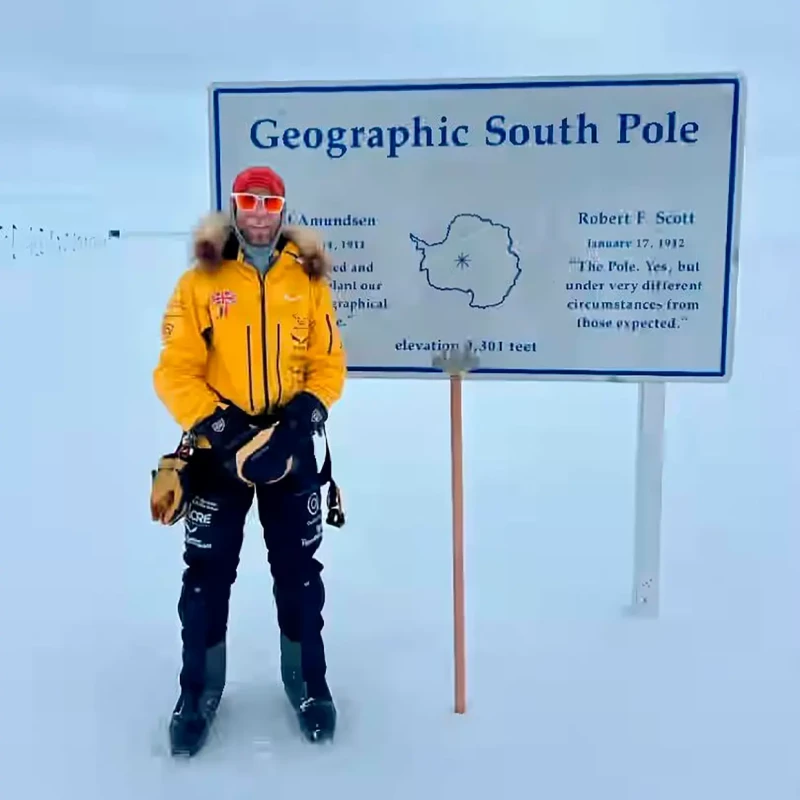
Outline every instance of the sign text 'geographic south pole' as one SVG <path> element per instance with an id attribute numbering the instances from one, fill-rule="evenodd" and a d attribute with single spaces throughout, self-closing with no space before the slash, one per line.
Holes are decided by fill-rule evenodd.
<path id="1" fill-rule="evenodd" d="M 728 380 L 731 370 L 737 270 L 745 87 L 740 75 L 711 75 L 492 81 L 426 81 L 387 83 L 214 84 L 210 88 L 211 186 L 213 207 L 226 208 L 232 179 L 245 165 L 262 164 L 275 168 L 286 180 L 289 221 L 321 230 L 335 260 L 332 286 L 352 375 L 428 376 L 440 374 L 431 361 L 438 351 L 467 343 L 480 358 L 479 376 L 501 378 L 672 380 Z"/>

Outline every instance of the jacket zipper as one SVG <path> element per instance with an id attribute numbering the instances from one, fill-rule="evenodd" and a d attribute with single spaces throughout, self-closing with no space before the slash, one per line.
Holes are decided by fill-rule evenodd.
<path id="1" fill-rule="evenodd" d="M 277 260 L 280 253 L 274 253 L 271 262 L 264 274 L 253 265 L 246 262 L 256 273 L 258 277 L 260 286 L 261 314 L 261 333 L 262 355 L 262 370 L 264 390 L 264 396 L 265 412 L 269 413 L 270 409 L 270 404 L 268 384 L 267 345 L 267 328 L 265 286 L 267 273 L 271 267 Z"/>
<path id="2" fill-rule="evenodd" d="M 265 412 L 269 413 L 270 409 L 270 403 L 268 385 L 267 344 L 267 330 L 265 284 L 266 275 L 259 274 L 261 306 L 262 367 L 264 391 Z"/>
<path id="3" fill-rule="evenodd" d="M 247 338 L 246 336 L 247 352 L 248 378 L 250 408 L 253 413 L 255 409 L 253 391 L 252 359 L 251 340 L 251 326 L 247 324 Z"/>
<path id="4" fill-rule="evenodd" d="M 279 407 L 281 403 L 283 387 L 282 385 L 280 361 L 281 355 L 281 325 L 278 323 L 277 330 L 277 343 L 276 366 L 276 373 L 278 380 L 278 397 L 276 403 Z"/>

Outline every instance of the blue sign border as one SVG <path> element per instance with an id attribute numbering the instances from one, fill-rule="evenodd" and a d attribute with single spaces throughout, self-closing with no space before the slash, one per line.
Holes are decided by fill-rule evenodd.
<path id="1" fill-rule="evenodd" d="M 219 114 L 219 97 L 224 94 L 291 94 L 471 90 L 559 88 L 671 86 L 700 85 L 729 85 L 733 88 L 724 284 L 721 342 L 720 369 L 713 371 L 684 371 L 578 370 L 481 368 L 474 370 L 474 375 L 514 377 L 613 378 L 632 380 L 649 378 L 672 379 L 730 379 L 730 373 L 726 371 L 730 346 L 729 331 L 732 262 L 737 221 L 737 183 L 740 142 L 739 137 L 742 78 L 737 76 L 723 77 L 708 76 L 679 78 L 603 78 L 593 79 L 477 81 L 326 84 L 216 85 L 209 86 L 211 108 L 211 132 L 213 151 L 213 192 L 216 211 L 222 209 L 221 154 Z M 365 375 L 426 376 L 443 375 L 436 367 L 396 367 L 348 366 L 348 371 Z"/>

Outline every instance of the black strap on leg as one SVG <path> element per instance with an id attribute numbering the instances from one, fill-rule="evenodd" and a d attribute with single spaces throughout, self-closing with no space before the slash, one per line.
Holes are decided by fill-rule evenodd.
<path id="1" fill-rule="evenodd" d="M 329 484 L 327 495 L 327 505 L 328 511 L 326 521 L 329 526 L 340 528 L 344 526 L 345 522 L 345 515 L 343 509 L 341 492 L 338 487 L 332 476 L 332 462 L 327 434 L 327 431 L 323 429 L 323 433 L 325 438 L 326 450 L 324 462 L 319 472 L 320 485 Z"/>

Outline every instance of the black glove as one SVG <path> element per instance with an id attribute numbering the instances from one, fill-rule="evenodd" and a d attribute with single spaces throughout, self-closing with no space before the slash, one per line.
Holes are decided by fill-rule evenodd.
<path id="1" fill-rule="evenodd" d="M 329 414 L 322 402 L 309 392 L 303 391 L 294 397 L 282 410 L 277 424 L 265 429 L 259 428 L 251 417 L 235 406 L 220 407 L 210 416 L 195 426 L 195 434 L 206 437 L 213 451 L 219 455 L 224 466 L 230 474 L 249 484 L 275 483 L 288 475 L 293 466 L 293 458 L 300 440 L 320 432 Z"/>
<path id="2" fill-rule="evenodd" d="M 302 392 L 297 395 L 279 412 L 277 424 L 261 432 L 238 450 L 239 476 L 251 483 L 273 483 L 281 479 L 291 472 L 300 442 L 320 431 L 327 418 L 327 409 L 312 393 Z"/>
<path id="3" fill-rule="evenodd" d="M 248 415 L 233 405 L 223 408 L 219 408 L 210 416 L 198 423 L 194 429 L 195 434 L 206 438 L 212 450 L 219 458 L 223 466 L 231 475 L 248 484 L 273 483 L 284 477 L 290 472 L 292 465 L 291 453 L 270 444 L 277 427 L 273 425 L 267 428 L 259 428 Z"/>
<path id="4" fill-rule="evenodd" d="M 290 428 L 297 436 L 310 436 L 321 431 L 328 417 L 327 409 L 321 401 L 310 392 L 302 391 L 293 398 L 283 409 L 281 417 L 282 423 Z"/>
<path id="5" fill-rule="evenodd" d="M 213 451 L 220 455 L 231 455 L 255 436 L 259 429 L 248 415 L 236 406 L 231 405 L 223 407 L 218 407 L 214 413 L 197 423 L 193 430 L 196 436 L 206 438 Z"/>

